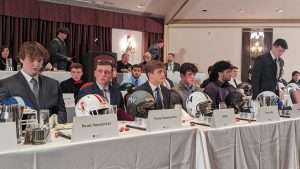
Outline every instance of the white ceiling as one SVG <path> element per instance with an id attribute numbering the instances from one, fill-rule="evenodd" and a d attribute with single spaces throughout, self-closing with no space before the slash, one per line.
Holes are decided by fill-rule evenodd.
<path id="1" fill-rule="evenodd" d="M 111 10 L 121 12 L 138 14 L 164 18 L 166 18 L 167 23 L 171 17 L 176 20 L 197 19 L 300 19 L 300 0 L 41 0 L 44 1 L 48 1 L 57 3 L 61 3 L 79 6 L 83 6 L 95 8 Z M 177 11 L 185 1 L 188 1 L 179 12 Z M 178 12 L 175 17 L 173 17 L 176 12 Z M 207 10 L 207 12 L 203 12 L 202 10 Z"/>
<path id="2" fill-rule="evenodd" d="M 178 14 L 174 19 L 300 19 L 300 0 L 190 0 L 187 4 Z M 207 12 L 203 12 L 202 10 L 207 10 Z"/>
<path id="3" fill-rule="evenodd" d="M 71 5 L 88 7 L 104 9 L 128 13 L 135 13 L 145 15 L 147 15 L 164 18 L 172 8 L 172 4 L 176 3 L 183 0 L 42 0 L 44 1 L 67 4 Z"/>

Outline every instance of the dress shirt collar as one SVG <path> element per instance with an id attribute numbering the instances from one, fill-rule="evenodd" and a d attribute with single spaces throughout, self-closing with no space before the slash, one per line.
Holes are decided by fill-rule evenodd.
<path id="1" fill-rule="evenodd" d="M 160 89 L 160 85 L 157 85 L 159 86 L 152 84 L 149 80 L 149 84 L 153 92 L 155 92 L 156 88 L 159 87 Z"/>
<path id="2" fill-rule="evenodd" d="M 38 75 L 37 75 L 33 77 L 29 75 L 22 69 L 20 71 L 28 83 L 30 83 L 31 79 L 34 78 L 38 81 Z"/>

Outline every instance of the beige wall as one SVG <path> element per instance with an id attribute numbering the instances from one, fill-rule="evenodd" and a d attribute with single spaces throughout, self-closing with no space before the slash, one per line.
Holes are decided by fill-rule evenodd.
<path id="1" fill-rule="evenodd" d="M 286 40 L 288 44 L 288 51 L 287 49 L 283 56 L 283 57 L 285 61 L 284 72 L 284 76 L 283 74 L 284 79 L 288 81 L 291 80 L 291 75 L 292 71 L 296 70 L 300 71 L 300 27 L 296 28 L 274 28 L 273 31 L 273 40 L 275 40 L 278 38 L 282 38 Z"/>
<path id="2" fill-rule="evenodd" d="M 207 72 L 208 66 L 220 60 L 229 60 L 235 65 L 239 67 L 241 66 L 241 51 L 242 37 L 241 28 L 229 27 L 224 28 L 206 27 L 169 27 L 167 30 L 167 44 L 166 48 L 167 52 L 173 52 L 177 54 L 176 60 L 181 63 L 186 62 L 191 62 L 196 64 L 201 72 Z"/>

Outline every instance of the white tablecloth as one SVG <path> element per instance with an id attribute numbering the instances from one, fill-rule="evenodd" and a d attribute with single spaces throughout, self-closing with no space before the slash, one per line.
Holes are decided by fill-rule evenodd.
<path id="1" fill-rule="evenodd" d="M 47 76 L 56 80 L 60 82 L 61 82 L 71 77 L 70 72 L 66 72 L 60 71 L 56 72 L 52 71 L 46 71 L 41 73 L 46 76 Z M 0 79 L 3 79 L 11 76 L 17 73 L 19 71 L 0 71 Z"/>
<path id="2" fill-rule="evenodd" d="M 300 145 L 300 134 L 297 133 L 300 131 L 300 119 L 285 119 L 278 122 L 259 123 L 216 129 L 203 129 L 199 130 L 200 134 L 200 141 L 198 149 L 199 163 L 203 164 L 201 168 L 204 169 L 261 169 L 299 169 Z"/>
<path id="3" fill-rule="evenodd" d="M 19 151 L 5 152 L 0 153 L 0 168 L 3 169 L 195 169 L 195 149 L 197 129 L 180 129 L 176 130 L 150 133 L 144 131 L 142 134 L 138 134 L 108 139 L 73 143 L 65 142 L 52 143 L 39 146 L 22 146 Z"/>

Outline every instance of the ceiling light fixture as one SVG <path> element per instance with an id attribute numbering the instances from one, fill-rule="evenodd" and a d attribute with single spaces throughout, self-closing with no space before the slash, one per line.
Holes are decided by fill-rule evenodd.
<path id="1" fill-rule="evenodd" d="M 138 5 L 137 8 L 140 9 L 144 9 L 145 7 L 145 5 L 141 4 L 142 5 Z"/>
<path id="2" fill-rule="evenodd" d="M 285 11 L 283 9 L 279 8 L 275 10 L 277 13 L 283 13 Z"/>

